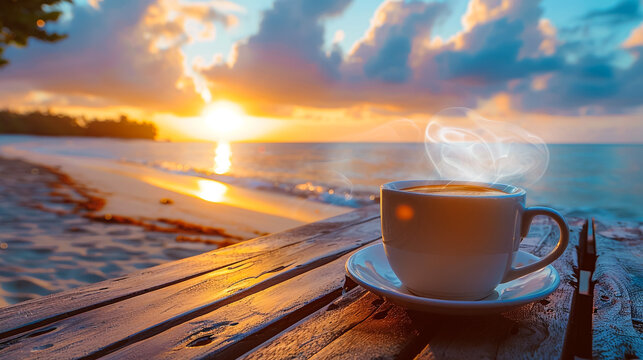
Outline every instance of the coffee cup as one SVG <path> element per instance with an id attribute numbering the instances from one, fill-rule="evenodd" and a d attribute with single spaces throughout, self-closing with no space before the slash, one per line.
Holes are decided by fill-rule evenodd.
<path id="1" fill-rule="evenodd" d="M 450 181 L 411 180 L 393 182 L 382 185 L 380 190 L 382 234 L 385 253 L 392 269 L 407 289 L 416 295 L 434 298 L 460 300 L 478 300 L 490 295 L 499 284 L 518 278 L 540 269 L 551 263 L 563 253 L 568 244 L 569 230 L 565 219 L 556 211 L 550 208 L 525 206 L 526 193 L 524 189 L 509 185 L 474 182 Z M 532 220 L 537 214 L 551 217 L 560 226 L 560 236 L 557 244 L 551 252 L 536 262 L 514 268 L 512 262 L 522 240 L 527 234 Z"/>

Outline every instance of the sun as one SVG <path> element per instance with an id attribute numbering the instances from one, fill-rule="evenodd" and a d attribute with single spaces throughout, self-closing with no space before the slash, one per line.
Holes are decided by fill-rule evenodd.
<path id="1" fill-rule="evenodd" d="M 232 102 L 224 100 L 220 100 L 207 105 L 203 111 L 202 116 L 205 122 L 219 140 L 229 140 L 237 136 L 242 128 L 244 123 L 245 114 L 242 108 L 238 105 Z"/>

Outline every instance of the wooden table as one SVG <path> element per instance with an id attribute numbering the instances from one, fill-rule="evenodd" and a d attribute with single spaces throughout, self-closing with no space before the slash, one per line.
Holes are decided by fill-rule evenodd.
<path id="1" fill-rule="evenodd" d="M 643 315 L 642 226 L 638 223 L 602 223 L 570 218 L 571 244 L 562 257 L 554 263 L 562 277 L 560 288 L 548 298 L 506 313 L 479 317 L 463 317 L 426 314 L 405 310 L 357 286 L 344 276 L 344 264 L 349 255 L 357 249 L 381 240 L 378 207 L 368 207 L 334 218 L 145 270 L 115 279 L 17 304 L 0 310 L 0 358 L 45 358 L 177 359 L 202 357 L 259 359 L 308 358 L 404 358 L 427 359 L 502 358 L 622 358 L 643 357 L 642 323 Z M 557 227 L 546 220 L 538 220 L 522 245 L 522 249 L 538 255 L 547 253 L 557 238 Z"/>

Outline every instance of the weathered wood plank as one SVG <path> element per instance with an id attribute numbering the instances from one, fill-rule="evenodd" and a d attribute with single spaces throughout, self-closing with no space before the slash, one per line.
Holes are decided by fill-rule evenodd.
<path id="1" fill-rule="evenodd" d="M 6 340 L 0 352 L 0 357 L 22 358 L 26 356 L 38 358 L 72 358 L 108 353 L 127 345 L 147 338 L 203 315 L 322 265 L 326 264 L 363 245 L 378 239 L 380 235 L 380 223 L 378 218 L 334 232 L 292 244 L 203 275 L 166 287 L 74 316 L 48 325 L 52 330 L 38 336 L 23 335 Z M 42 347 L 47 347 L 34 355 L 30 350 Z M 344 275 L 340 268 L 337 274 Z"/>
<path id="2" fill-rule="evenodd" d="M 431 332 L 437 328 L 438 324 L 426 320 L 426 315 L 409 311 L 386 301 L 376 312 L 367 319 L 343 334 L 314 354 L 310 359 L 384 359 L 407 358 L 421 349 L 424 342 L 430 336 Z"/>
<path id="3" fill-rule="evenodd" d="M 307 359 L 311 357 L 344 333 L 367 319 L 380 309 L 385 302 L 383 299 L 361 287 L 356 287 L 340 297 L 324 308 L 316 312 L 300 322 L 295 324 L 261 346 L 257 349 L 253 349 L 240 358 L 245 360 L 258 359 Z"/>
<path id="4" fill-rule="evenodd" d="M 283 232 L 262 237 L 196 256 L 146 269 L 136 273 L 114 279 L 20 303 L 10 307 L 0 308 L 0 339 L 15 335 L 86 311 L 111 304 L 203 275 L 280 248 L 304 241 L 352 226 L 356 223 L 370 220 L 379 216 L 378 206 L 371 206 L 318 222 Z"/>
<path id="5" fill-rule="evenodd" d="M 595 309 L 592 322 L 593 328 L 593 357 L 600 359 L 622 359 L 643 358 L 643 224 L 635 222 L 605 222 L 601 221 L 596 223 L 595 241 L 597 257 L 593 278 L 595 282 L 594 291 L 594 303 Z"/>
<path id="6" fill-rule="evenodd" d="M 221 308 L 213 312 L 171 329 L 163 333 L 109 355 L 107 359 L 138 359 L 142 358 L 169 359 L 179 358 L 183 359 L 209 357 L 231 359 L 239 356 L 322 307 L 341 295 L 344 278 L 343 267 L 349 255 L 345 255 L 339 259 L 294 278 L 290 279 L 263 291 Z M 216 327 L 212 324 L 225 324 L 230 322 L 235 323 L 234 327 Z"/>
<path id="7" fill-rule="evenodd" d="M 459 326 L 448 325 L 432 337 L 420 358 L 469 358 L 477 355 L 482 347 L 490 358 L 509 359 L 537 359 L 560 358 L 562 354 L 576 282 L 574 269 L 577 265 L 576 249 L 580 230 L 579 222 L 571 219 L 570 224 L 571 235 L 568 248 L 562 256 L 553 264 L 561 276 L 560 287 L 548 298 L 500 315 L 495 320 L 479 321 L 473 322 L 466 334 L 462 335 L 462 330 L 467 324 L 466 320 Z M 533 253 L 539 256 L 546 255 L 558 239 L 558 229 L 553 227 L 546 241 L 534 249 Z"/>
<path id="8" fill-rule="evenodd" d="M 358 301 L 330 311 L 323 309 L 245 355 L 249 359 L 296 358 L 343 358 L 381 358 L 412 357 L 418 353 L 418 358 L 446 359 L 479 358 L 539 358 L 560 357 L 575 281 L 572 268 L 576 263 L 575 252 L 580 222 L 573 220 L 570 245 L 565 253 L 554 265 L 562 275 L 561 287 L 546 300 L 525 306 L 509 313 L 478 317 L 463 317 L 430 315 L 412 312 L 384 302 L 373 312 L 372 298 L 365 297 L 360 306 Z M 557 228 L 540 218 L 529 237 L 524 240 L 521 248 L 541 256 L 550 250 L 557 239 Z M 347 319 L 342 325 L 329 320 L 334 318 Z M 370 316 L 363 321 L 364 313 Z"/>

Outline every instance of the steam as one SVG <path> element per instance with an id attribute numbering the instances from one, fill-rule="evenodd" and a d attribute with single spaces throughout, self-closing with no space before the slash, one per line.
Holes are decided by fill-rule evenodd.
<path id="1" fill-rule="evenodd" d="M 501 183 L 524 186 L 528 186 L 539 180 L 546 171 L 549 160 L 549 152 L 543 140 L 515 124 L 489 120 L 466 108 L 457 107 L 443 110 L 432 117 L 425 130 L 425 146 L 428 157 L 441 179 Z"/>

